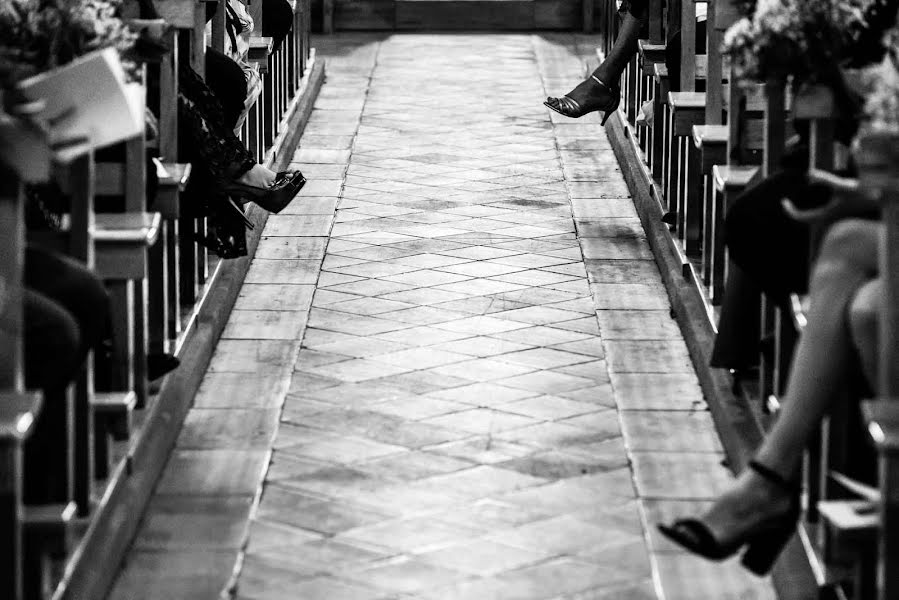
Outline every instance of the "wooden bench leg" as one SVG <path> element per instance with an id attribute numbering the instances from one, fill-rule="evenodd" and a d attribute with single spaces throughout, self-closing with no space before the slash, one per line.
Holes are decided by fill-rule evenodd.
<path id="1" fill-rule="evenodd" d="M 21 600 L 23 596 L 22 565 L 23 552 L 21 510 L 22 495 L 23 465 L 21 439 L 3 437 L 0 441 L 0 459 L 6 467 L 5 477 L 0 478 L 0 596 L 14 600 Z"/>
<path id="2" fill-rule="evenodd" d="M 682 141 L 680 137 L 673 135 L 672 124 L 672 116 L 669 110 L 667 117 L 668 121 L 668 129 L 665 141 L 668 156 L 667 165 L 667 179 L 664 191 L 666 199 L 666 208 L 671 217 L 675 219 L 673 228 L 680 237 L 682 228 L 678 229 L 681 217 L 679 213 L 679 189 L 682 174 L 680 145 Z"/>
<path id="3" fill-rule="evenodd" d="M 95 418 L 94 442 L 93 453 L 94 461 L 94 477 L 98 480 L 102 481 L 109 477 L 112 454 L 111 449 L 113 442 L 109 432 L 98 424 Z"/>
<path id="4" fill-rule="evenodd" d="M 74 388 L 70 386 L 64 389 L 44 392 L 43 409 L 41 415 L 24 447 L 25 481 L 24 498 L 27 503 L 37 504 L 69 502 L 73 494 L 73 456 L 74 442 L 72 433 Z"/>
<path id="5" fill-rule="evenodd" d="M 669 204 L 673 203 L 674 207 L 673 209 L 677 217 L 676 226 L 677 236 L 685 245 L 686 233 L 686 181 L 687 159 L 686 153 L 688 142 L 688 137 L 676 135 L 673 139 L 674 157 L 672 163 L 674 170 L 674 174 L 672 180 L 673 187 L 671 191 L 671 200 Z"/>
<path id="6" fill-rule="evenodd" d="M 173 219 L 166 223 L 166 235 L 165 239 L 168 283 L 167 310 L 169 340 L 176 340 L 181 331 L 181 270 L 180 261 L 181 245 L 179 241 L 179 219 Z"/>
<path id="7" fill-rule="evenodd" d="M 713 279 L 712 275 L 713 253 L 715 245 L 716 233 L 724 227 L 723 215 L 717 214 L 714 209 L 714 186 L 709 172 L 701 174 L 704 211 L 703 243 L 702 248 L 702 276 L 703 284 L 706 288 L 710 288 Z"/>
<path id="8" fill-rule="evenodd" d="M 197 262 L 198 246 L 194 238 L 202 234 L 198 231 L 196 219 L 191 217 L 182 217 L 179 221 L 180 235 L 178 239 L 180 247 L 180 264 L 178 269 L 180 276 L 180 297 L 182 306 L 193 307 L 197 297 Z"/>
<path id="9" fill-rule="evenodd" d="M 684 138 L 684 150 L 687 155 L 686 185 L 684 206 L 685 210 L 685 217 L 684 240 L 686 253 L 690 256 L 699 256 L 702 248 L 704 213 L 702 209 L 702 181 L 700 152 L 694 147 L 689 138 Z"/>
<path id="10" fill-rule="evenodd" d="M 664 198 L 662 204 L 664 210 L 669 211 L 674 209 L 671 202 L 671 197 L 669 193 L 669 188 L 672 170 L 671 160 L 672 148 L 671 123 L 671 116 L 669 107 L 666 103 L 663 107 L 664 114 L 663 123 L 662 136 L 659 142 L 662 148 L 662 191 Z"/>
<path id="11" fill-rule="evenodd" d="M 170 308 L 168 300 L 170 294 L 169 287 L 168 260 L 166 254 L 169 247 L 167 225 L 164 221 L 161 227 L 158 242 L 148 249 L 149 314 L 149 353 L 160 354 L 166 351 L 166 342 L 170 338 L 169 327 L 170 322 L 168 312 Z"/>
<path id="12" fill-rule="evenodd" d="M 110 296 L 113 347 L 110 359 L 103 369 L 104 373 L 102 384 L 99 389 L 108 390 L 124 390 L 133 389 L 133 374 L 132 367 L 134 355 L 134 329 L 135 297 L 132 282 L 128 280 L 112 280 L 105 283 Z"/>
<path id="13" fill-rule="evenodd" d="M 725 203 L 724 192 L 712 186 L 712 203 L 713 215 L 712 219 L 715 224 L 713 247 L 711 261 L 711 300 L 713 305 L 721 305 L 724 297 L 726 266 L 725 265 L 726 255 L 724 229 Z"/>
<path id="14" fill-rule="evenodd" d="M 145 408 L 148 397 L 147 359 L 148 337 L 148 281 L 145 279 L 132 282 L 134 302 L 133 308 L 134 340 L 132 362 L 133 386 L 129 389 L 133 389 L 137 396 L 137 408 Z M 154 244 L 154 246 L 162 246 L 162 244 Z"/>
<path id="15" fill-rule="evenodd" d="M 658 83 L 654 83 L 653 111 L 653 123 L 651 135 L 651 153 L 652 157 L 651 164 L 653 178 L 657 181 L 661 181 L 663 176 L 664 152 L 663 138 L 664 140 L 665 119 L 664 106 L 660 97 L 661 91 L 661 87 Z"/>
<path id="16" fill-rule="evenodd" d="M 25 600 L 51 598 L 55 582 L 54 562 L 64 557 L 68 552 L 71 538 L 70 525 L 76 513 L 75 503 L 65 503 L 49 505 L 26 507 L 23 536 Z"/>
<path id="17" fill-rule="evenodd" d="M 323 22 L 322 29 L 324 34 L 332 34 L 335 32 L 334 25 L 334 8 L 335 0 L 323 0 Z"/>
<path id="18" fill-rule="evenodd" d="M 631 124 L 635 124 L 638 107 L 638 97 L 637 90 L 639 74 L 638 74 L 639 68 L 635 57 L 629 64 L 625 73 L 627 89 L 627 102 L 626 107 L 628 120 Z"/>
<path id="19" fill-rule="evenodd" d="M 196 279 L 198 286 L 204 285 L 208 278 L 208 260 L 207 251 L 205 247 L 195 244 L 196 250 Z M 196 229 L 204 238 L 207 234 L 207 219 L 204 217 L 196 219 Z"/>
<path id="20" fill-rule="evenodd" d="M 92 369 L 90 363 L 76 382 L 74 393 L 74 414 L 72 430 L 74 434 L 73 494 L 74 500 L 77 505 L 78 516 L 83 517 L 88 515 L 90 511 L 91 488 L 94 480 L 93 471 L 93 410 L 91 401 L 93 393 Z"/>

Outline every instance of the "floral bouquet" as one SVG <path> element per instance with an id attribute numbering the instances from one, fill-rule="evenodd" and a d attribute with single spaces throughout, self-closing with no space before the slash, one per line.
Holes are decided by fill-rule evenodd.
<path id="1" fill-rule="evenodd" d="M 899 134 L 899 28 L 894 28 L 885 35 L 885 43 L 888 49 L 886 55 L 880 63 L 869 68 L 864 71 L 864 81 L 866 89 L 866 96 L 865 113 L 868 130 L 890 131 Z"/>
<path id="2" fill-rule="evenodd" d="M 741 19 L 726 32 L 724 40 L 724 52 L 731 56 L 737 77 L 744 81 L 786 80 L 790 75 L 799 82 L 814 83 L 829 77 L 851 52 L 853 46 L 869 28 L 868 17 L 879 0 L 759 0 L 751 16 Z"/>
<path id="3" fill-rule="evenodd" d="M 89 52 L 110 47 L 115 48 L 124 59 L 132 49 L 137 37 L 119 17 L 122 0 L 3 0 L 0 4 L 0 78 L 16 79 L 62 66 Z M 9 83 L 9 79 L 0 79 L 0 84 Z M 134 67 L 125 62 L 126 68 Z"/>
<path id="4" fill-rule="evenodd" d="M 122 0 L 0 0 L 0 158 L 15 168 L 28 182 L 48 177 L 50 160 L 65 162 L 85 151 L 88 141 L 94 148 L 115 143 L 140 132 L 143 126 L 144 94 L 142 86 L 133 82 L 139 73 L 133 52 L 137 37 L 119 17 Z M 28 115 L 22 114 L 22 107 L 28 107 Z"/>

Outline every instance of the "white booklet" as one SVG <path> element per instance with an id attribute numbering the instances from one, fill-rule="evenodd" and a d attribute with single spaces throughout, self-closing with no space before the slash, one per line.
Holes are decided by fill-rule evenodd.
<path id="1" fill-rule="evenodd" d="M 63 66 L 31 77 L 20 82 L 17 86 L 27 98 L 34 100 L 43 99 L 47 105 L 40 115 L 48 124 L 53 145 L 70 143 L 80 139 L 90 148 L 100 148 L 135 137 L 144 129 L 145 93 L 143 86 L 137 83 L 128 83 L 117 51 L 111 47 L 82 56 Z M 63 147 L 58 153 L 65 157 L 66 151 Z M 81 152 L 86 148 L 80 145 Z"/>

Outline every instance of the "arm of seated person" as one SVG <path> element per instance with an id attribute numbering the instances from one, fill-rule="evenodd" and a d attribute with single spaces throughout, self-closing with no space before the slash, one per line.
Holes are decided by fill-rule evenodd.
<path id="1" fill-rule="evenodd" d="M 43 101 L 29 102 L 18 102 L 11 100 L 9 94 L 0 92 L 0 161 L 15 171 L 22 180 L 31 183 L 46 181 L 49 177 L 52 154 L 49 145 L 49 133 L 45 126 L 37 118 L 46 105 Z"/>
<path id="2" fill-rule="evenodd" d="M 789 199 L 782 200 L 784 209 L 790 217 L 797 221 L 809 224 L 824 224 L 833 222 L 844 218 L 871 213 L 879 209 L 878 199 L 860 189 L 859 179 L 843 177 L 826 171 L 812 168 L 807 174 L 809 183 L 824 185 L 830 188 L 834 191 L 831 201 L 823 206 L 810 209 L 800 209 Z"/>

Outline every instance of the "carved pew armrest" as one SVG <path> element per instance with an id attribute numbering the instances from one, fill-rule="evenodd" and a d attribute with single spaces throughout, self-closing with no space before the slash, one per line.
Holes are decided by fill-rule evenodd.
<path id="1" fill-rule="evenodd" d="M 268 72 L 268 58 L 271 54 L 273 50 L 273 38 L 270 37 L 254 36 L 250 38 L 250 42 L 247 59 L 252 64 L 258 65 L 260 72 L 264 73 Z"/>
<path id="2" fill-rule="evenodd" d="M 146 275 L 146 250 L 155 243 L 159 235 L 161 224 L 161 215 L 157 213 L 101 213 L 97 215 L 94 235 L 97 251 L 97 271 L 103 279 L 143 279 Z"/>
<path id="3" fill-rule="evenodd" d="M 705 174 L 711 173 L 713 166 L 717 164 L 724 164 L 726 160 L 726 150 L 729 134 L 727 125 L 695 125 L 692 129 L 693 146 L 701 153 L 701 172 Z"/>
<path id="4" fill-rule="evenodd" d="M 706 93 L 702 92 L 669 92 L 667 103 L 671 107 L 672 121 L 672 133 L 676 136 L 691 136 L 694 125 L 701 125 L 705 120 Z"/>
<path id="5" fill-rule="evenodd" d="M 752 166 L 716 165 L 713 169 L 713 177 L 715 189 L 720 192 L 740 192 L 753 183 L 760 175 L 760 168 Z"/>
<path id="6" fill-rule="evenodd" d="M 21 443 L 29 434 L 40 412 L 42 404 L 42 398 L 40 392 L 1 392 L 0 397 L 0 441 Z"/>
<path id="7" fill-rule="evenodd" d="M 187 163 L 165 163 L 153 158 L 159 183 L 153 208 L 161 213 L 162 217 L 166 219 L 174 219 L 180 217 L 180 193 L 184 191 L 191 175 L 191 165 Z"/>
<path id="8" fill-rule="evenodd" d="M 666 44 L 662 43 L 653 43 L 646 39 L 638 41 L 638 47 L 640 59 L 640 63 L 643 73 L 650 76 L 654 76 L 654 64 L 664 64 L 666 48 Z"/>
<path id="9" fill-rule="evenodd" d="M 871 437 L 881 454 L 894 454 L 899 460 L 899 402 L 895 398 L 885 400 L 874 400 L 864 402 L 862 406 L 864 417 Z"/>

